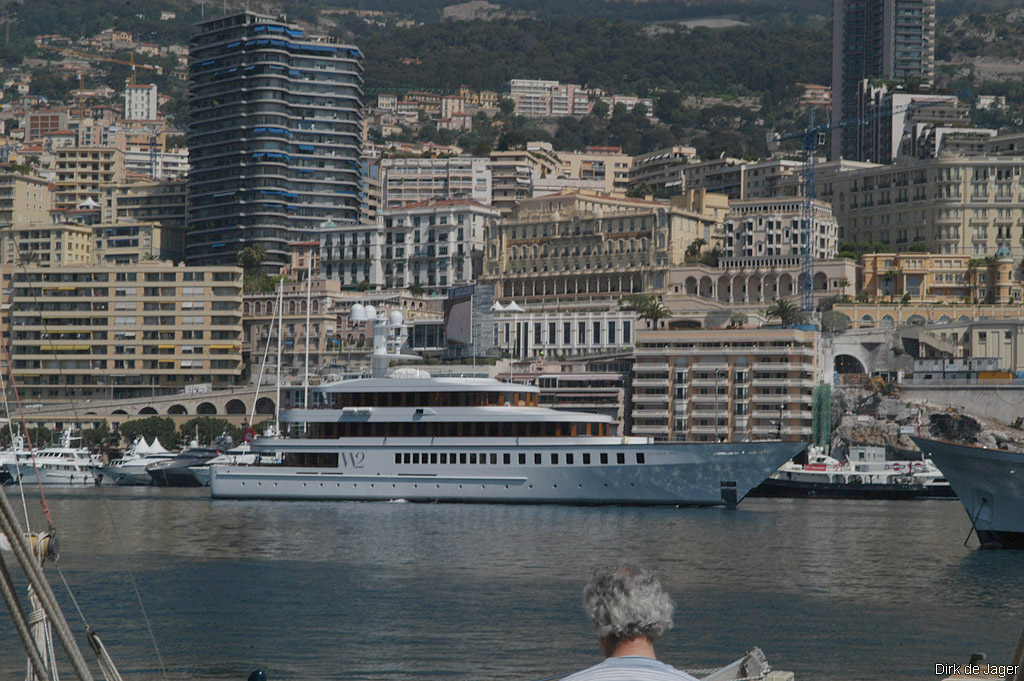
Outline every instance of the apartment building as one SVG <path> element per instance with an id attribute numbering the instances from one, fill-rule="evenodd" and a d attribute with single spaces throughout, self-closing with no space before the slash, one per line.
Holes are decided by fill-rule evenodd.
<path id="1" fill-rule="evenodd" d="M 724 198 L 702 193 L 692 194 L 672 204 L 613 196 L 598 192 L 568 190 L 558 194 L 524 200 L 510 217 L 492 226 L 487 239 L 487 252 L 483 279 L 496 286 L 496 296 L 501 299 L 531 300 L 612 297 L 664 289 L 668 268 L 682 263 L 686 247 L 698 237 L 711 244 L 721 226 Z"/>
<path id="2" fill-rule="evenodd" d="M 92 252 L 91 248 L 92 228 L 88 226 L 69 224 L 56 225 L 34 224 L 15 224 L 0 232 L 0 252 L 3 258 L 3 262 L 21 265 L 54 266 L 85 265 L 92 262 Z"/>
<path id="3" fill-rule="evenodd" d="M 902 156 L 921 158 L 934 157 L 942 148 L 936 144 L 935 130 L 946 128 L 957 130 L 970 126 L 970 108 L 959 102 L 955 95 L 911 94 L 890 91 L 886 84 L 876 85 L 865 79 L 858 89 L 856 116 L 864 121 L 853 128 L 857 150 L 856 159 L 887 164 Z"/>
<path id="4" fill-rule="evenodd" d="M 631 397 L 632 434 L 650 436 L 660 440 L 689 440 L 701 442 L 763 440 L 805 440 L 811 436 L 813 421 L 813 390 L 819 379 L 819 368 L 816 358 L 817 334 L 811 331 L 775 328 L 755 329 L 687 330 L 642 330 L 637 333 Z"/>
<path id="5" fill-rule="evenodd" d="M 807 236 L 803 227 L 803 201 L 797 198 L 777 198 L 731 201 L 729 205 L 729 213 L 724 222 L 722 252 L 728 258 L 801 255 L 806 249 Z M 815 259 L 824 260 L 835 258 L 838 251 L 838 224 L 828 203 L 814 199 L 812 203 L 813 233 L 811 247 Z"/>
<path id="6" fill-rule="evenodd" d="M 186 182 L 183 178 L 159 181 L 126 183 L 101 186 L 101 215 L 103 223 L 155 222 L 166 228 L 178 229 L 184 231 L 186 224 Z"/>
<path id="7" fill-rule="evenodd" d="M 940 255 L 918 252 L 878 253 L 864 254 L 862 258 L 863 277 L 861 291 L 867 298 L 867 302 L 892 302 L 904 300 L 913 303 L 974 302 L 993 305 L 1020 304 L 1024 295 L 1024 284 L 1018 275 L 1019 271 L 1012 255 L 1006 247 L 1001 247 L 992 258 L 975 258 L 963 255 Z"/>
<path id="8" fill-rule="evenodd" d="M 628 183 L 630 187 L 646 185 L 656 192 L 672 194 L 681 194 L 686 187 L 685 180 L 685 166 L 697 157 L 696 149 L 688 146 L 674 146 L 633 157 L 628 176 Z"/>
<path id="9" fill-rule="evenodd" d="M 41 178 L 22 175 L 18 173 L 0 173 L 0 229 L 13 225 L 34 225 L 45 224 L 49 222 L 53 198 L 48 182 Z"/>
<path id="10" fill-rule="evenodd" d="M 288 263 L 288 242 L 307 240 L 325 220 L 358 221 L 360 217 L 360 165 L 363 131 L 362 100 L 363 55 L 358 48 L 328 36 L 307 36 L 301 27 L 271 16 L 243 12 L 199 22 L 190 41 L 189 99 L 191 112 L 189 143 L 189 193 L 187 259 L 190 264 L 233 264 L 238 251 L 255 242 L 267 250 L 266 268 L 275 270 Z"/>
<path id="11" fill-rule="evenodd" d="M 48 133 L 68 129 L 68 115 L 66 111 L 54 111 L 30 111 L 25 114 L 25 142 L 40 141 Z"/>
<path id="12" fill-rule="evenodd" d="M 80 204 L 90 200 L 98 203 L 102 195 L 102 185 L 119 184 L 125 182 L 125 156 L 123 151 L 107 147 L 69 147 L 55 150 L 55 184 L 54 207 L 58 209 L 73 210 Z"/>
<path id="13" fill-rule="evenodd" d="M 858 91 L 864 79 L 888 79 L 900 81 L 915 89 L 929 90 L 934 82 L 935 56 L 935 0 L 833 0 L 833 15 L 832 98 L 834 120 L 846 120 L 857 115 Z M 862 161 L 857 144 L 858 126 L 848 126 L 832 135 L 832 160 L 843 158 Z"/>
<path id="14" fill-rule="evenodd" d="M 557 175 L 561 167 L 561 163 L 549 145 L 535 145 L 527 150 L 496 151 L 491 153 L 489 162 L 492 178 L 492 193 L 491 204 L 506 215 L 512 212 L 521 200 L 533 197 L 534 185 L 537 178 Z"/>
<path id="15" fill-rule="evenodd" d="M 388 158 L 381 161 L 382 183 L 382 209 L 394 209 L 406 204 L 435 200 L 466 199 L 485 205 L 491 205 L 492 175 L 488 158 L 462 156 L 447 158 Z"/>
<path id="16" fill-rule="evenodd" d="M 124 118 L 128 120 L 142 120 L 151 121 L 158 118 L 158 93 L 156 84 L 140 85 L 126 85 L 124 93 Z"/>
<path id="17" fill-rule="evenodd" d="M 378 219 L 378 228 L 383 228 L 382 266 L 384 287 L 389 289 L 417 286 L 435 294 L 444 294 L 451 287 L 475 283 L 482 273 L 486 232 L 501 217 L 498 209 L 470 200 L 446 200 L 408 204 L 400 208 L 382 211 Z"/>
<path id="18" fill-rule="evenodd" d="M 13 374 L 24 400 L 51 401 L 130 398 L 178 392 L 192 384 L 209 384 L 214 388 L 226 388 L 242 384 L 241 332 L 242 271 L 234 267 L 188 268 L 160 262 L 143 262 L 128 266 L 94 266 L 32 267 L 15 269 L 11 275 L 10 343 Z"/>
<path id="19" fill-rule="evenodd" d="M 630 170 L 633 160 L 631 156 L 622 153 L 620 147 L 599 147 L 589 146 L 582 152 L 557 152 L 557 157 L 561 162 L 560 177 L 594 182 L 597 190 L 609 193 L 616 191 L 625 192 L 630 186 Z"/>
<path id="20" fill-rule="evenodd" d="M 839 225 L 839 240 L 879 243 L 894 250 L 904 250 L 918 243 L 928 252 L 940 255 L 992 256 L 1004 245 L 1018 262 L 1024 254 L 1024 185 L 1020 183 L 1024 156 L 995 157 L 951 157 L 908 161 L 890 166 L 877 166 L 841 173 L 819 183 L 818 198 L 830 201 Z"/>
<path id="21" fill-rule="evenodd" d="M 525 79 L 512 79 L 510 83 L 509 97 L 516 105 L 515 114 L 535 118 L 543 118 L 586 115 L 589 111 L 589 96 L 579 85 L 561 83 L 556 81 Z"/>
<path id="22" fill-rule="evenodd" d="M 101 265 L 127 265 L 149 260 L 169 261 L 179 263 L 184 261 L 185 245 L 185 234 L 183 228 L 167 226 L 151 222 L 134 222 L 117 224 L 101 223 L 92 226 L 92 261 Z"/>

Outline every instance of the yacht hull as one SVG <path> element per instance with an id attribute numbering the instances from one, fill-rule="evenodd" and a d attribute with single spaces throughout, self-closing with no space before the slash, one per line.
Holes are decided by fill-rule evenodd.
<path id="1" fill-rule="evenodd" d="M 788 480 L 770 478 L 750 493 L 750 497 L 851 499 L 868 500 L 903 500 L 930 497 L 923 484 L 863 484 L 819 482 Z"/>
<path id="2" fill-rule="evenodd" d="M 37 471 L 29 464 L 18 464 L 15 468 L 8 467 L 13 483 L 19 480 L 24 484 L 36 484 L 51 485 L 67 485 L 82 486 L 95 485 L 99 483 L 99 479 L 95 470 L 91 469 L 73 470 L 53 470 L 41 467 Z"/>
<path id="3" fill-rule="evenodd" d="M 1024 454 L 912 437 L 924 453 L 934 460 L 954 489 L 977 532 L 982 548 L 1024 548 Z"/>
<path id="4" fill-rule="evenodd" d="M 286 458 L 289 451 L 338 457 L 337 467 L 293 467 L 280 465 L 210 466 L 210 496 L 221 499 L 396 500 L 444 502 L 662 505 L 732 505 L 806 447 L 806 443 L 774 442 L 709 444 L 685 443 L 618 444 L 600 443 L 567 444 L 551 440 L 509 439 L 505 441 L 444 442 L 439 439 L 392 439 L 371 441 L 286 440 L 263 446 L 255 442 L 252 449 Z"/>

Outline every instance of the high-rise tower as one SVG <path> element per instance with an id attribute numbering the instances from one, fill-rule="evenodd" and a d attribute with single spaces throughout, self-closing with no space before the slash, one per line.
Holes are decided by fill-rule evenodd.
<path id="1" fill-rule="evenodd" d="M 266 268 L 275 269 L 287 260 L 288 242 L 309 238 L 328 219 L 338 222 L 358 220 L 360 208 L 360 162 L 362 131 L 362 55 L 357 48 L 328 37 L 307 37 L 299 27 L 271 17 L 245 12 L 198 23 L 190 42 L 189 103 L 190 107 L 187 260 L 190 264 L 233 264 L 239 249 L 259 243 L 267 250 Z"/>
<path id="2" fill-rule="evenodd" d="M 857 100 L 861 82 L 865 79 L 880 79 L 901 81 L 908 91 L 929 90 L 934 82 L 935 44 L 935 0 L 833 0 L 833 65 L 832 92 L 833 120 L 838 121 L 857 117 Z M 845 127 L 833 134 L 832 159 L 867 160 L 858 157 L 857 135 L 854 127 Z"/>

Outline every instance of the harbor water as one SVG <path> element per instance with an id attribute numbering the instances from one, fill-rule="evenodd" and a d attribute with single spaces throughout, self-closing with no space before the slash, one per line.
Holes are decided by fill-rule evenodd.
<path id="1" fill-rule="evenodd" d="M 271 681 L 483 679 L 533 681 L 598 662 L 597 644 L 581 609 L 581 589 L 595 564 L 627 558 L 646 563 L 659 572 L 677 603 L 676 625 L 657 646 L 659 657 L 681 668 L 704 668 L 727 663 L 757 644 L 775 668 L 795 671 L 798 681 L 826 680 L 936 679 L 935 664 L 965 663 L 974 651 L 986 651 L 990 662 L 1008 663 L 1024 620 L 1024 551 L 978 551 L 976 538 L 962 546 L 971 524 L 957 501 L 902 502 L 748 499 L 735 509 L 521 506 L 387 503 L 210 501 L 204 489 L 99 488 L 49 492 L 48 499 L 61 539 L 60 567 L 90 625 L 101 634 L 127 681 L 165 679 L 146 624 L 147 616 L 169 679 L 240 680 L 262 667 Z M 0 679 L 23 679 L 25 659 L 12 626 L 0 626 Z M 45 569 L 75 631 L 85 630 L 53 564 Z M 39 526 L 38 493 L 26 501 Z M 7 487 L 8 498 L 21 508 L 15 488 Z"/>

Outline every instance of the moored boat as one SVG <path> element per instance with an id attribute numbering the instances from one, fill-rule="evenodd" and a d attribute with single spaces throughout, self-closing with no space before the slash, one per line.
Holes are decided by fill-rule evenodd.
<path id="1" fill-rule="evenodd" d="M 955 494 L 939 469 L 929 459 L 887 461 L 884 447 L 855 445 L 850 447 L 848 459 L 841 461 L 824 454 L 817 447 L 809 450 L 806 463 L 787 462 L 750 494 L 755 497 L 814 498 L 896 500 L 934 498 L 955 498 Z"/>
<path id="2" fill-rule="evenodd" d="M 379 317 L 374 327 L 373 378 L 340 381 L 313 388 L 318 407 L 281 412 L 281 422 L 304 426 L 305 438 L 256 438 L 250 449 L 261 457 L 259 465 L 211 465 L 210 487 L 213 498 L 409 500 L 516 503 L 735 505 L 787 460 L 802 452 L 807 443 L 771 441 L 739 443 L 656 442 L 644 437 L 616 437 L 611 434 L 614 423 L 609 416 L 540 407 L 538 387 L 479 378 L 436 378 L 416 369 L 400 369 L 387 376 L 386 327 L 402 326 L 399 312 Z"/>
<path id="3" fill-rule="evenodd" d="M 926 456 L 932 458 L 948 479 L 959 498 L 978 536 L 982 548 L 1013 548 L 1024 549 L 1024 453 L 994 449 L 915 437 L 911 437 Z"/>
<path id="4" fill-rule="evenodd" d="M 102 465 L 101 459 L 86 448 L 72 446 L 73 441 L 78 439 L 70 427 L 62 433 L 60 445 L 39 449 L 26 458 L 21 458 L 17 463 L 5 465 L 14 482 L 35 483 L 50 485 L 94 485 L 99 483 L 98 471 Z"/>
<path id="5" fill-rule="evenodd" d="M 149 445 L 143 437 L 139 436 L 122 457 L 111 461 L 100 469 L 101 483 L 109 483 L 124 486 L 139 486 L 152 484 L 152 479 L 146 469 L 150 464 L 172 458 L 175 454 L 164 449 L 158 438 L 154 438 L 153 444 Z"/>

